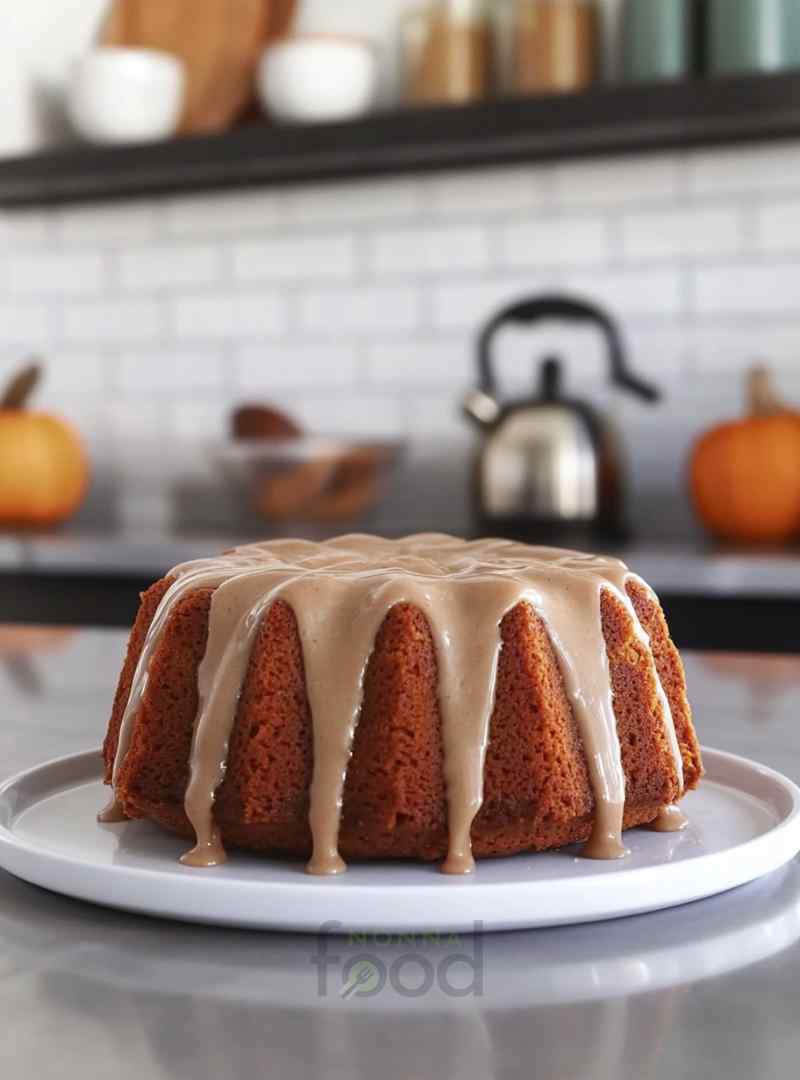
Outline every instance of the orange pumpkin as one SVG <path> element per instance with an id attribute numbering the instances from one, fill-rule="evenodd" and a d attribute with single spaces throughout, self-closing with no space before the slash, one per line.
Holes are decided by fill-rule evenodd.
<path id="1" fill-rule="evenodd" d="M 767 371 L 761 367 L 751 370 L 749 377 L 750 415 L 742 419 L 722 424 L 703 435 L 693 449 L 690 461 L 690 486 L 696 513 L 704 525 L 718 537 L 739 542 L 776 543 L 800 535 L 800 414 L 789 409 L 776 398 L 771 388 Z"/>
<path id="2" fill-rule="evenodd" d="M 83 500 L 88 484 L 88 460 L 80 438 L 70 425 L 58 417 L 42 412 L 29 411 L 25 406 L 40 377 L 39 367 L 31 366 L 16 377 L 0 400 L 0 525 L 19 527 L 45 527 L 64 520 L 77 510 Z"/>

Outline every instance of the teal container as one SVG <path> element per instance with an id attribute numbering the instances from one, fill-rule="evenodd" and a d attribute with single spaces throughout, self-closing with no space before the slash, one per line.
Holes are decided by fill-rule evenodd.
<path id="1" fill-rule="evenodd" d="M 623 9 L 622 33 L 623 41 L 623 73 L 626 81 L 637 82 L 685 78 L 690 71 L 692 51 L 691 35 L 692 25 L 692 0 L 626 0 Z"/>
<path id="2" fill-rule="evenodd" d="M 800 2 L 796 0 L 785 0 L 784 9 L 784 34 L 786 58 L 786 67 L 800 68 Z"/>
<path id="3" fill-rule="evenodd" d="M 773 72 L 797 66 L 800 62 L 800 17 L 798 0 L 708 0 L 708 38 L 710 71 L 715 74 L 729 74 L 755 72 Z"/>

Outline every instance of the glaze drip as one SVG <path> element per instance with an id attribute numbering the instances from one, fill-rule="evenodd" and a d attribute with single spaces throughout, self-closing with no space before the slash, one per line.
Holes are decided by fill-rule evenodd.
<path id="1" fill-rule="evenodd" d="M 120 823 L 127 820 L 126 816 L 120 804 L 115 795 L 112 795 L 109 801 L 103 809 L 97 813 L 97 818 L 98 822 L 106 824 L 113 824 Z"/>
<path id="2" fill-rule="evenodd" d="M 282 539 L 239 548 L 218 557 L 182 564 L 170 573 L 175 580 L 163 598 L 146 637 L 120 727 L 112 783 L 117 780 L 147 686 L 150 661 L 177 601 L 194 589 L 213 587 L 205 654 L 198 673 L 199 707 L 194 729 L 185 811 L 196 832 L 196 846 L 182 858 L 189 865 L 216 865 L 226 858 L 213 815 L 215 792 L 222 781 L 238 703 L 258 627 L 269 606 L 279 598 L 293 608 L 301 640 L 313 729 L 313 763 L 309 816 L 313 850 L 307 869 L 312 874 L 334 874 L 346 869 L 337 847 L 345 778 L 361 704 L 364 677 L 377 632 L 391 607 L 404 601 L 417 607 L 428 619 L 437 653 L 449 838 L 444 872 L 465 874 L 474 868 L 469 833 L 483 798 L 483 767 L 494 699 L 502 617 L 522 600 L 530 604 L 547 626 L 583 742 L 596 808 L 593 830 L 583 852 L 591 858 L 616 858 L 626 853 L 621 841 L 625 788 L 600 607 L 603 590 L 609 590 L 627 611 L 639 640 L 650 645 L 624 587 L 633 576 L 621 560 L 499 540 L 464 541 L 441 534 L 424 534 L 393 541 L 356 534 L 321 543 Z M 653 664 L 652 674 L 678 777 L 682 780 L 682 760 L 668 703 Z"/>
<path id="3" fill-rule="evenodd" d="M 684 830 L 689 824 L 688 820 L 677 806 L 671 805 L 661 807 L 656 818 L 650 823 L 649 827 L 652 831 L 661 832 L 678 832 Z"/>

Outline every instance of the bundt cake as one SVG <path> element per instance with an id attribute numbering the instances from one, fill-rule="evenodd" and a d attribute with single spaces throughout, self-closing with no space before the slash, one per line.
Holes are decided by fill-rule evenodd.
<path id="1" fill-rule="evenodd" d="M 622 829 L 643 824 L 674 830 L 684 823 L 674 804 L 703 774 L 681 663 L 655 594 L 619 560 L 498 540 L 463 541 L 446 535 L 426 534 L 393 541 L 355 534 L 328 541 L 276 540 L 181 565 L 143 594 L 120 679 L 104 746 L 105 778 L 114 793 L 101 821 L 146 818 L 196 841 L 182 861 L 203 867 L 224 861 L 226 846 L 308 857 L 311 873 L 341 872 L 344 857 L 442 859 L 446 872 L 469 872 L 478 857 L 547 849 L 581 841 L 589 857 L 612 858 L 623 854 Z"/>

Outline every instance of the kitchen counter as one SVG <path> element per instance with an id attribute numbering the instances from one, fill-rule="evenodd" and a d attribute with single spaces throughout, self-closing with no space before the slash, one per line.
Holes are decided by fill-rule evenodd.
<path id="1" fill-rule="evenodd" d="M 792 1075 L 800 1052 L 796 994 L 800 973 L 800 861 L 752 885 L 676 910 L 581 927 L 448 939 L 334 941 L 336 957 L 324 985 L 319 983 L 316 937 L 223 930 L 149 920 L 62 899 L 0 873 L 0 1072 L 5 1076 L 52 1080 L 204 1078 L 274 1076 L 284 1080 L 433 1077 L 467 1079 L 554 1077 L 563 1080 L 697 1077 L 732 1080 Z M 4 776 L 47 758 L 100 743 L 125 641 L 119 631 L 0 628 L 0 770 Z M 800 657 L 695 654 L 686 656 L 689 685 L 703 742 L 756 758 L 800 781 L 800 734 L 797 723 Z M 390 982 L 374 996 L 342 991 L 342 967 L 364 953 L 390 970 L 399 956 L 411 954 L 435 967 L 454 954 L 466 955 L 481 973 L 468 995 L 449 994 L 439 979 L 421 997 L 398 991 Z"/>

